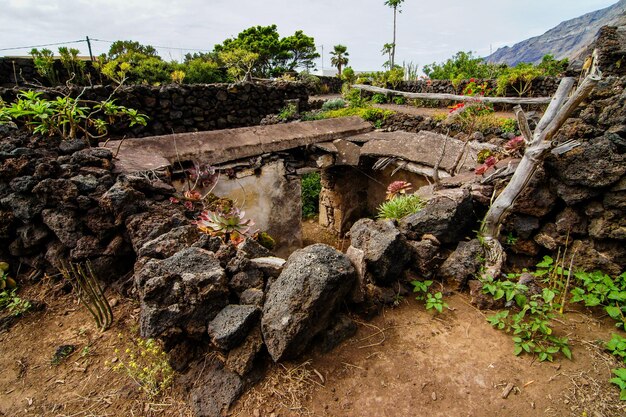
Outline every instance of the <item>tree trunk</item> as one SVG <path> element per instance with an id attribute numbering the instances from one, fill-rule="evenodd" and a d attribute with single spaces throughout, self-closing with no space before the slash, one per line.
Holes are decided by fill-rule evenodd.
<path id="1" fill-rule="evenodd" d="M 396 41 L 396 26 L 397 10 L 397 6 L 394 6 L 394 13 L 393 34 L 392 51 L 391 55 L 390 70 L 394 68 L 395 61 Z"/>
<path id="2" fill-rule="evenodd" d="M 483 221 L 480 232 L 487 253 L 485 269 L 485 275 L 498 278 L 505 260 L 505 253 L 498 239 L 501 225 L 506 215 L 522 192 L 526 189 L 534 174 L 542 163 L 549 151 L 558 145 L 551 140 L 574 110 L 591 92 L 600 79 L 599 71 L 595 70 L 580 84 L 571 97 L 567 98 L 574 87 L 574 78 L 564 78 L 561 82 L 546 111 L 534 131 L 525 151 L 524 155 L 510 181 L 491 205 Z M 524 136 L 529 135 L 529 129 L 525 126 L 521 126 Z M 518 111 L 518 120 L 525 121 L 525 116 Z"/>

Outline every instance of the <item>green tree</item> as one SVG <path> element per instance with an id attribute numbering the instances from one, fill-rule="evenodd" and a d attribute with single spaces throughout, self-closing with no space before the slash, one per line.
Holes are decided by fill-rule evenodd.
<path id="1" fill-rule="evenodd" d="M 405 0 L 386 0 L 384 4 L 392 8 L 393 10 L 393 40 L 391 44 L 392 48 L 391 47 L 390 62 L 389 68 L 393 68 L 395 64 L 396 39 L 396 31 L 397 13 L 400 12 L 399 8 Z"/>
<path id="2" fill-rule="evenodd" d="M 258 54 L 242 48 L 230 49 L 232 50 L 223 51 L 219 53 L 219 58 L 228 69 L 228 74 L 237 81 L 246 80 L 251 79 L 252 71 L 261 56 Z"/>
<path id="3" fill-rule="evenodd" d="M 485 63 L 484 59 L 479 57 L 475 57 L 471 51 L 467 52 L 459 51 L 451 58 L 439 64 L 433 63 L 429 65 L 425 65 L 423 69 L 424 73 L 432 79 L 446 79 L 450 80 L 476 78 L 496 78 L 506 66 L 501 66 Z"/>
<path id="4" fill-rule="evenodd" d="M 130 40 L 119 40 L 112 43 L 108 55 L 109 59 L 114 59 L 118 58 L 122 56 L 133 54 L 139 54 L 143 55 L 147 57 L 159 57 L 157 52 L 155 48 L 149 45 L 142 45 L 138 42 Z"/>
<path id="5" fill-rule="evenodd" d="M 292 71 L 299 67 L 301 67 L 308 71 L 315 66 L 314 60 L 320 57 L 320 55 L 316 50 L 314 38 L 304 34 L 302 30 L 298 30 L 292 36 L 286 37 L 281 40 L 281 53 L 284 57 L 284 66 L 290 71 Z"/>
<path id="6" fill-rule="evenodd" d="M 383 56 L 387 55 L 388 59 L 383 65 L 384 68 L 391 69 L 392 65 L 391 63 L 392 61 L 392 57 L 394 45 L 389 43 L 385 43 L 381 52 Z"/>
<path id="7" fill-rule="evenodd" d="M 313 60 L 319 57 L 316 51 L 314 38 L 308 36 L 300 30 L 295 32 L 292 36 L 281 38 L 275 25 L 268 26 L 256 26 L 246 29 L 238 34 L 236 38 L 227 39 L 221 44 L 215 45 L 214 52 L 218 53 L 241 49 L 259 55 L 251 72 L 255 75 L 266 77 L 279 75 L 287 71 L 292 71 L 299 67 L 308 69 L 313 67 Z"/>
<path id="8" fill-rule="evenodd" d="M 348 58 L 349 54 L 347 51 L 347 47 L 343 45 L 339 44 L 333 47 L 333 51 L 329 53 L 332 55 L 331 60 L 331 65 L 336 66 L 338 70 L 338 75 L 341 76 L 342 72 L 342 67 L 348 64 L 349 60 Z"/>

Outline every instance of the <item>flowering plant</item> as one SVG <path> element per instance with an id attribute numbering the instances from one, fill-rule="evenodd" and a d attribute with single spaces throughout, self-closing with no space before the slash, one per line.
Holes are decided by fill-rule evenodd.
<path id="1" fill-rule="evenodd" d="M 397 196 L 401 194 L 406 194 L 406 192 L 412 189 L 411 183 L 404 181 L 394 181 L 387 187 L 387 191 L 386 200 L 391 200 Z"/>

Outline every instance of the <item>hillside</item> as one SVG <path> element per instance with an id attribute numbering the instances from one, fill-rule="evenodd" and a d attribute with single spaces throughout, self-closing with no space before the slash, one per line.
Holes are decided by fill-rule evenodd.
<path id="1" fill-rule="evenodd" d="M 507 46 L 500 48 L 485 59 L 489 62 L 504 63 L 513 66 L 520 62 L 539 62 L 545 54 L 552 54 L 558 59 L 568 58 L 572 60 L 582 53 L 594 40 L 599 29 L 603 26 L 621 26 L 626 25 L 626 0 L 622 0 L 607 8 L 598 10 L 573 19 L 562 22 L 542 35 L 528 39 L 518 43 L 511 47 Z"/>

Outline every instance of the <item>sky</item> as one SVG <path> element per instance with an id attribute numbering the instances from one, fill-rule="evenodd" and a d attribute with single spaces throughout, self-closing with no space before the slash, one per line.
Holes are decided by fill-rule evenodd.
<path id="1" fill-rule="evenodd" d="M 317 70 L 330 67 L 330 52 L 335 44 L 347 45 L 351 67 L 360 71 L 381 70 L 386 58 L 381 55 L 383 44 L 392 42 L 393 24 L 393 11 L 380 0 L 0 0 L 0 55 L 26 55 L 30 49 L 2 50 L 8 48 L 81 40 L 90 37 L 94 54 L 106 53 L 110 44 L 102 41 L 134 40 L 140 43 L 188 50 L 158 48 L 162 58 L 180 60 L 185 53 L 197 50 L 211 50 L 213 46 L 251 26 L 276 24 L 281 36 L 288 36 L 299 30 L 314 38 L 324 61 L 317 60 Z M 615 4 L 618 0 L 435 0 L 427 1 L 405 0 L 397 18 L 396 63 L 412 63 L 420 66 L 445 60 L 458 51 L 472 51 L 483 57 L 502 46 L 511 45 L 530 37 L 540 35 L 563 21 Z M 82 54 L 88 55 L 86 43 L 67 45 L 80 49 Z M 58 46 L 48 47 L 55 51 Z"/>

